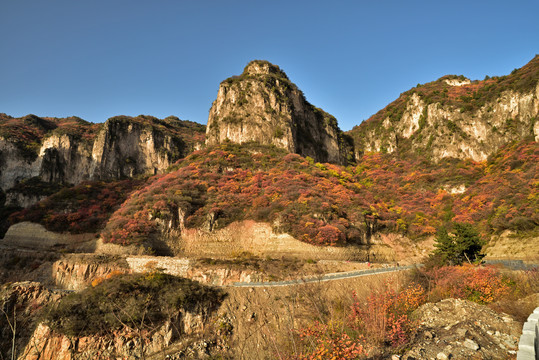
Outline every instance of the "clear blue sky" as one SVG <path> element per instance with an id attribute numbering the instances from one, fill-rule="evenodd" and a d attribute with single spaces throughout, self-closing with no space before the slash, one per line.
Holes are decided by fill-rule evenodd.
<path id="1" fill-rule="evenodd" d="M 504 75 L 528 62 L 539 50 L 539 1 L 460 1 L 355 1 L 277 0 L 267 1 L 143 0 L 0 0 L 0 111 L 16 117 L 31 113 L 41 116 L 77 116 L 93 122 L 103 122 L 110 116 L 147 114 L 162 117 L 172 115 L 206 124 L 209 107 L 217 94 L 219 82 L 240 72 L 251 59 L 265 59 L 280 66 L 303 91 L 309 101 L 336 116 L 342 129 L 347 130 L 363 121 L 416 84 L 434 80 L 446 74 L 463 74 L 473 79 L 482 79 L 486 75 Z"/>

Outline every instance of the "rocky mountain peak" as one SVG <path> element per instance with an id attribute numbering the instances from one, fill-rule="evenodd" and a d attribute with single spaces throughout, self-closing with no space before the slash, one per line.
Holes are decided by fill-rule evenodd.
<path id="1" fill-rule="evenodd" d="M 282 78 L 288 79 L 286 73 L 279 68 L 279 66 L 273 64 L 267 61 L 263 60 L 254 60 L 249 62 L 245 68 L 244 67 L 243 75 L 266 75 L 273 74 L 279 77 L 284 77 Z"/>
<path id="2" fill-rule="evenodd" d="M 346 147 L 340 130 L 334 117 L 309 103 L 304 95 L 279 67 L 263 60 L 254 60 L 247 65 L 241 75 L 224 80 L 220 85 L 217 97 L 210 110 L 206 136 L 206 145 L 213 145 L 228 141 L 237 143 L 256 142 L 266 145 L 274 145 L 290 152 L 312 157 L 315 161 L 323 162 L 344 163 Z"/>

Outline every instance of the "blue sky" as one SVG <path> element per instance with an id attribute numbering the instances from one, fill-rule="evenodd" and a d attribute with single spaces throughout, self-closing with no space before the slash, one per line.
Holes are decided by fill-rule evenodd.
<path id="1" fill-rule="evenodd" d="M 301 0 L 275 1 L 214 1 L 60 0 L 0 0 L 0 111 L 13 116 L 29 114 L 61 117 L 75 115 L 92 122 L 102 122 L 111 116 L 147 114 L 162 117 L 170 115 L 206 124 L 209 109 L 222 80 L 240 73 L 251 59 L 264 59 L 280 66 L 305 94 L 310 102 L 336 116 L 342 129 L 347 130 L 360 123 L 416 84 L 434 80 L 446 74 L 463 74 L 473 79 L 482 79 L 487 75 L 504 75 L 525 64 L 539 52 L 539 1 L 360 1 L 305 1 Z"/>

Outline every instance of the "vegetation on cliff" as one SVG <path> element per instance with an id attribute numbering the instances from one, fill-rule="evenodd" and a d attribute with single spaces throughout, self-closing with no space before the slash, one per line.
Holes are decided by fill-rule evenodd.
<path id="1" fill-rule="evenodd" d="M 336 245 L 348 243 L 360 243 L 377 231 L 394 231 L 413 237 L 436 234 L 436 229 L 452 221 L 475 223 L 483 235 L 507 229 L 530 230 L 539 224 L 537 198 L 539 147 L 533 140 L 504 147 L 488 164 L 447 159 L 436 165 L 417 157 L 398 159 L 387 154 L 373 153 L 364 155 L 358 165 L 345 167 L 321 163 L 276 148 L 254 144 L 242 145 L 227 143 L 196 152 L 179 162 L 168 174 L 152 178 L 146 187 L 134 193 L 110 219 L 103 234 L 106 241 L 119 244 L 143 243 L 147 237 L 186 227 L 213 230 L 239 220 L 250 219 L 272 223 L 275 231 L 288 233 L 300 240 L 317 245 Z"/>
<path id="2" fill-rule="evenodd" d="M 373 234 L 379 231 L 398 232 L 411 237 L 434 235 L 438 229 L 452 221 L 475 224 L 483 236 L 505 230 L 526 231 L 534 230 L 539 223 L 539 148 L 536 142 L 530 140 L 508 145 L 486 163 L 449 159 L 434 165 L 419 156 L 402 158 L 380 153 L 364 154 L 358 165 L 345 167 L 319 163 L 271 146 L 226 143 L 195 152 L 172 167 L 167 174 L 155 176 L 147 180 L 127 180 L 115 182 L 89 182 L 64 189 L 35 205 L 11 215 L 10 223 L 29 221 L 40 223 L 52 231 L 78 233 L 99 231 L 107 225 L 103 233 L 105 240 L 117 244 L 144 243 L 148 237 L 160 236 L 170 230 L 178 230 L 182 227 L 214 230 L 240 220 L 249 219 L 271 223 L 275 231 L 288 233 L 300 240 L 316 245 L 340 245 L 348 243 L 363 243 Z M 22 190 L 36 182 L 28 181 L 20 184 Z M 3 208 L 6 216 L 16 210 Z"/>
<path id="3" fill-rule="evenodd" d="M 15 118 L 0 112 L 0 138 L 4 138 L 15 145 L 25 159 L 32 161 L 38 156 L 38 152 L 44 139 L 49 136 L 58 135 L 67 135 L 74 140 L 92 144 L 103 127 L 102 123 L 91 123 L 74 116 L 65 118 L 41 117 L 32 114 L 19 118 Z M 196 144 L 204 143 L 205 126 L 197 123 L 180 119 L 174 116 L 170 116 L 164 119 L 144 115 L 140 115 L 136 117 L 122 116 L 111 117 L 112 121 L 131 123 L 149 127 L 165 134 L 169 134 L 176 138 L 181 139 L 187 149 L 192 150 Z"/>
<path id="4" fill-rule="evenodd" d="M 241 75 L 228 78 L 221 83 L 217 99 L 211 106 L 208 122 L 207 144 L 212 146 L 228 140 L 240 143 L 255 141 L 265 145 L 272 144 L 292 152 L 311 157 L 322 162 L 345 163 L 349 145 L 348 139 L 339 128 L 335 117 L 309 103 L 302 92 L 279 67 L 263 60 L 254 60 L 247 65 Z"/>
<path id="5" fill-rule="evenodd" d="M 26 159 L 32 161 L 37 157 L 39 149 L 44 138 L 49 135 L 56 134 L 61 135 L 66 134 L 72 136 L 73 138 L 90 142 L 94 140 L 102 124 L 94 124 L 81 119 L 77 117 L 57 118 L 46 117 L 42 118 L 32 114 L 19 118 L 14 118 L 1 112 L 0 117 L 0 137 L 12 142 Z"/>
<path id="6" fill-rule="evenodd" d="M 174 155 L 176 159 L 184 156 L 195 148 L 197 144 L 201 144 L 204 143 L 206 127 L 201 124 L 186 120 L 181 120 L 175 116 L 170 116 L 163 119 L 147 115 L 141 115 L 134 117 L 121 115 L 109 118 L 108 121 L 116 123 L 122 123 L 126 125 L 134 124 L 168 135 L 177 140 L 178 146 L 178 153 Z"/>
<path id="7" fill-rule="evenodd" d="M 77 233 L 87 233 L 99 231 L 104 225 L 110 216 L 114 212 L 133 190 L 141 186 L 145 180 L 140 179 L 136 180 L 127 180 L 108 182 L 85 182 L 73 187 L 64 188 L 42 201 L 30 207 L 10 215 L 10 223 L 29 221 L 42 224 L 50 231 Z"/>
<path id="8" fill-rule="evenodd" d="M 224 298 L 224 294 L 221 290 L 202 285 L 194 281 L 161 273 L 153 273 L 115 276 L 96 285 L 75 293 L 69 294 L 45 311 L 44 320 L 53 330 L 65 335 L 72 336 L 104 335 L 109 334 L 126 326 L 139 331 L 155 331 L 167 321 L 177 319 L 180 315 L 180 311 L 198 314 L 208 314 L 219 307 Z"/>
<path id="9" fill-rule="evenodd" d="M 530 62 L 521 68 L 513 70 L 511 74 L 504 76 L 487 77 L 483 80 L 470 81 L 463 76 L 451 75 L 444 76 L 435 81 L 424 84 L 419 84 L 415 87 L 402 93 L 397 99 L 359 125 L 346 133 L 353 138 L 356 151 L 363 152 L 366 146 L 365 140 L 369 134 L 373 135 L 384 144 L 388 142 L 390 137 L 395 136 L 393 132 L 403 117 L 412 98 L 416 95 L 426 105 L 435 104 L 439 109 L 456 110 L 474 121 L 487 121 L 493 114 L 493 106 L 501 97 L 504 92 L 509 91 L 521 94 L 532 92 L 536 88 L 539 81 L 539 55 L 536 55 Z M 428 139 L 429 135 L 422 135 L 422 130 L 426 127 L 428 115 L 426 109 L 419 119 L 418 127 L 415 136 L 409 137 L 396 133 L 398 146 L 397 150 L 402 153 L 410 153 L 412 142 L 417 143 L 415 151 L 422 151 L 424 155 L 429 156 L 429 152 L 433 139 Z M 532 115 L 532 119 L 514 118 L 509 114 L 502 129 L 490 124 L 490 131 L 507 134 L 522 132 L 533 135 L 533 127 L 538 115 Z M 446 130 L 446 134 L 459 133 L 465 141 L 467 137 L 460 127 L 459 119 L 447 118 L 439 132 Z M 479 110 L 484 111 L 480 118 L 474 118 Z M 451 81 L 461 81 L 456 87 Z M 420 141 L 422 136 L 428 136 L 424 141 Z M 386 148 L 382 145 L 381 150 Z M 524 129 L 520 127 L 529 127 Z"/>
<path id="10" fill-rule="evenodd" d="M 538 167 L 539 155 L 537 142 L 526 138 L 510 143 L 482 162 L 442 158 L 436 163 L 430 162 L 428 152 L 366 153 L 359 152 L 355 165 L 344 166 L 318 163 L 310 157 L 290 154 L 276 146 L 247 143 L 240 145 L 225 141 L 193 153 L 177 163 L 164 174 L 144 180 L 104 183 L 89 183 L 63 190 L 38 204 L 10 217 L 11 222 L 26 221 L 40 222 L 50 230 L 76 232 L 99 231 L 108 223 L 102 233 L 106 241 L 119 244 L 140 244 L 153 237 L 188 228 L 218 229 L 236 221 L 249 219 L 271 223 L 276 232 L 287 233 L 302 241 L 318 245 L 336 245 L 366 243 L 374 233 L 381 231 L 397 232 L 413 238 L 435 234 L 437 229 L 457 223 L 474 223 L 482 236 L 509 229 L 517 231 L 534 231 L 539 223 Z M 270 131 L 260 131 L 263 135 L 278 138 L 293 133 L 283 125 L 293 117 L 292 92 L 311 110 L 314 123 L 337 129 L 336 119 L 305 101 L 303 95 L 280 68 L 268 62 L 257 60 L 248 64 L 240 76 L 227 79 L 222 83 L 238 93 L 226 100 L 234 111 L 239 109 L 252 118 L 259 109 L 276 121 Z M 376 126 L 382 139 L 385 117 L 393 124 L 402 117 L 410 96 L 420 97 L 425 103 L 460 108 L 465 112 L 481 107 L 507 90 L 528 91 L 536 86 L 539 75 L 539 57 L 535 57 L 529 64 L 507 76 L 470 82 L 460 76 L 447 76 L 409 91 L 365 123 L 360 129 Z M 3 114 L 0 118 L 0 133 L 9 138 L 22 135 L 20 144 L 33 149 L 47 134 L 66 133 L 79 138 L 94 139 L 94 125 L 77 118 L 55 119 L 32 116 L 16 119 Z M 109 141 L 117 138 L 116 130 L 129 128 L 133 124 L 169 135 L 191 149 L 204 138 L 204 126 L 170 117 L 163 119 L 142 115 L 137 117 L 119 116 L 110 118 Z M 321 146 L 322 138 L 315 139 L 312 130 L 319 134 L 322 128 L 307 129 L 300 122 L 292 127 L 298 136 L 317 149 L 316 155 L 327 150 Z M 418 118 L 419 129 L 426 128 L 427 111 Z M 458 125 L 448 118 L 445 125 L 458 133 Z M 273 102 L 272 108 L 256 108 L 258 103 L 268 105 Z M 110 173 L 115 173 L 116 162 L 111 162 Z M 170 159 L 176 159 L 185 155 L 178 152 Z M 258 92 L 250 92 L 251 87 L 259 87 Z M 407 141 L 397 138 L 401 147 Z M 337 145 L 333 150 L 338 152 L 344 150 Z M 263 101 L 254 101 L 253 96 L 259 96 Z M 281 115 L 292 116 L 284 121 Z M 18 186 L 25 190 L 23 181 Z M 339 141 L 345 141 L 340 132 Z M 356 135 L 364 130 L 352 131 Z"/>

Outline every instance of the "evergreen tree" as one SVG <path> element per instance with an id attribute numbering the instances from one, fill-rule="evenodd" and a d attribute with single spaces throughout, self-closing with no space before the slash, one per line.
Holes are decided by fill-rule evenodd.
<path id="1" fill-rule="evenodd" d="M 440 228 L 437 233 L 435 246 L 436 248 L 433 255 L 435 261 L 440 263 L 440 265 L 459 265 L 466 261 L 474 261 L 479 259 L 483 256 L 480 252 L 484 242 L 480 237 L 473 225 L 465 223 L 453 223 L 453 232 L 449 234 L 445 227 Z"/>
<path id="2" fill-rule="evenodd" d="M 446 228 L 442 227 L 443 228 L 438 229 L 434 245 L 436 248 L 433 254 L 438 256 L 440 264 L 453 264 L 455 261 L 456 247 L 452 236 L 449 235 Z"/>

